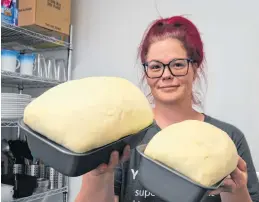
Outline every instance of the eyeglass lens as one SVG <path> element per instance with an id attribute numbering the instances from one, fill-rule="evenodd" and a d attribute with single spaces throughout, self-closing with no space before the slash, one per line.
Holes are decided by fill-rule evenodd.
<path id="1" fill-rule="evenodd" d="M 151 78 L 154 78 L 161 77 L 164 71 L 164 68 L 167 66 L 170 68 L 171 72 L 174 76 L 183 76 L 187 74 L 188 70 L 189 61 L 186 59 L 179 59 L 171 61 L 168 65 L 167 65 L 157 61 L 152 61 L 148 63 L 146 67 L 146 71 L 147 75 Z"/>

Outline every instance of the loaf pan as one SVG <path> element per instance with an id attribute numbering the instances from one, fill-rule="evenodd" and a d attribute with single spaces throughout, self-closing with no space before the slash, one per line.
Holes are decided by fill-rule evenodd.
<path id="1" fill-rule="evenodd" d="M 88 172 L 94 169 L 99 165 L 103 163 L 108 163 L 110 156 L 111 152 L 115 150 L 122 154 L 123 150 L 126 145 L 130 145 L 131 148 L 135 148 L 142 140 L 145 135 L 146 131 L 152 124 L 148 127 L 144 129 L 137 134 L 127 136 L 115 142 L 108 144 L 104 146 L 90 151 L 85 153 L 77 153 L 73 152 L 58 144 L 52 141 L 29 128 L 21 119 L 18 124 L 19 124 L 20 128 L 26 132 L 28 144 L 32 154 L 36 158 L 41 159 L 45 164 L 53 168 L 59 172 L 67 176 L 74 177 L 79 176 Z"/>
<path id="2" fill-rule="evenodd" d="M 203 198 L 207 197 L 209 192 L 218 188 L 222 185 L 223 180 L 211 187 L 206 187 L 198 184 L 194 182 L 190 179 L 184 176 L 175 170 L 169 168 L 163 164 L 153 160 L 145 155 L 144 152 L 146 145 L 140 145 L 136 148 L 140 156 L 140 165 L 138 177 L 141 184 L 148 190 L 160 198 L 168 202 L 200 202 Z"/>

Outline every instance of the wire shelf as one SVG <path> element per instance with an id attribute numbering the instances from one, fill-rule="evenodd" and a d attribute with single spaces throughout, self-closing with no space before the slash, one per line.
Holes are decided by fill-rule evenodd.
<path id="1" fill-rule="evenodd" d="M 1 127 L 18 127 L 18 120 L 11 120 L 5 119 L 1 119 Z"/>
<path id="2" fill-rule="evenodd" d="M 1 70 L 1 81 L 3 86 L 8 87 L 16 87 L 22 85 L 23 87 L 32 88 L 42 88 L 47 87 L 45 88 L 52 87 L 53 87 L 63 82 L 47 79 L 40 77 L 28 75 L 24 75 L 14 72 L 12 72 Z"/>
<path id="3" fill-rule="evenodd" d="M 53 37 L 44 35 L 27 29 L 10 24 L 2 22 L 1 23 L 1 32 L 2 48 L 9 48 L 17 50 L 27 50 L 32 51 L 40 49 L 69 49 L 71 45 L 67 42 L 59 40 Z M 52 45 L 45 46 L 42 44 L 46 44 L 48 43 Z"/>
<path id="4" fill-rule="evenodd" d="M 10 202 L 28 202 L 37 200 L 42 199 L 46 197 L 52 196 L 55 195 L 66 192 L 68 192 L 68 188 L 66 185 L 65 187 L 58 189 L 53 190 L 49 190 L 49 191 L 38 194 L 33 194 L 32 196 L 16 199 Z"/>

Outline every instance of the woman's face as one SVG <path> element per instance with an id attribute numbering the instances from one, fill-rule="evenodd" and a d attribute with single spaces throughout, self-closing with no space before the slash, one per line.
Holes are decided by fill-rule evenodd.
<path id="1" fill-rule="evenodd" d="M 176 39 L 169 38 L 164 40 L 158 41 L 150 45 L 146 61 L 150 66 L 146 68 L 151 67 L 149 74 L 151 74 L 151 70 L 154 74 L 160 66 L 156 66 L 157 63 L 153 61 L 158 61 L 164 64 L 167 64 L 171 62 L 171 72 L 169 70 L 168 65 L 165 69 L 161 77 L 159 78 L 148 78 L 146 75 L 147 82 L 151 90 L 151 92 L 155 100 L 155 102 L 159 102 L 169 104 L 180 102 L 187 99 L 192 99 L 192 87 L 195 76 L 195 73 L 193 64 L 186 61 L 177 60 L 175 59 L 188 59 L 186 51 L 180 41 Z M 172 72 L 175 74 L 185 76 L 174 76 L 170 73 Z M 176 60 L 174 63 L 170 61 Z M 188 68 L 188 73 L 186 72 Z"/>

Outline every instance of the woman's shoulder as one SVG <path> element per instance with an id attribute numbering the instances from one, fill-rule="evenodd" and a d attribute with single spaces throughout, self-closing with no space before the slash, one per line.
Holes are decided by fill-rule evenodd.
<path id="1" fill-rule="evenodd" d="M 156 121 L 154 121 L 147 129 L 145 133 L 145 135 L 141 142 L 141 144 L 146 144 L 151 140 L 153 136 L 157 134 L 161 129 L 159 127 L 156 123 Z"/>
<path id="2" fill-rule="evenodd" d="M 205 119 L 204 121 L 217 127 L 226 132 L 237 146 L 238 146 L 243 143 L 241 142 L 246 142 L 246 139 L 243 133 L 239 128 L 234 125 L 230 123 L 225 122 L 213 117 L 206 114 L 203 115 L 205 115 Z M 147 144 L 152 138 L 155 135 L 161 130 L 159 126 L 157 125 L 155 121 L 154 121 L 152 125 L 147 129 L 144 137 L 142 141 L 141 140 L 141 144 Z"/>
<path id="3" fill-rule="evenodd" d="M 217 127 L 224 131 L 235 141 L 240 140 L 244 138 L 244 135 L 242 131 L 236 126 L 232 124 L 218 119 L 206 114 L 203 115 L 205 115 L 205 119 L 204 121 Z M 145 136 L 142 142 L 144 144 L 148 143 L 155 134 L 157 133 L 161 130 L 160 128 L 155 121 L 154 121 L 152 125 L 147 128 Z"/>
<path id="4" fill-rule="evenodd" d="M 244 138 L 244 134 L 243 133 L 239 128 L 232 124 L 224 121 L 222 121 L 216 118 L 214 118 L 208 115 L 205 115 L 205 119 L 204 121 L 217 127 L 226 132 L 231 138 L 234 142 L 238 142 Z"/>

